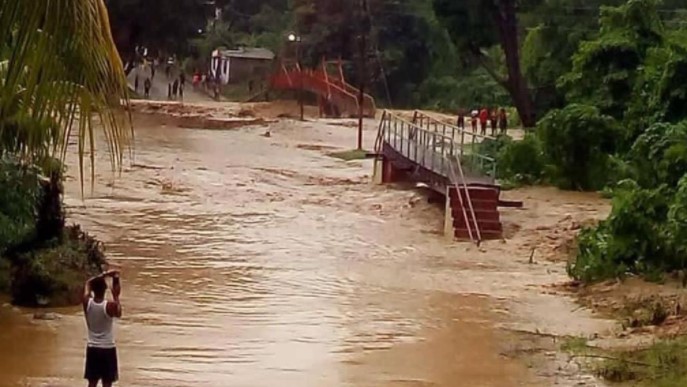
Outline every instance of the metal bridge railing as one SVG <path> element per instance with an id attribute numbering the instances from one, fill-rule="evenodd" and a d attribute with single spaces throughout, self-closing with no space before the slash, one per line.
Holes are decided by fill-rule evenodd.
<path id="1" fill-rule="evenodd" d="M 474 174 L 480 174 L 496 179 L 496 159 L 481 153 L 479 148 L 482 143 L 487 140 L 496 140 L 496 137 L 481 134 L 465 129 L 463 129 L 451 123 L 442 120 L 435 116 L 415 110 L 412 122 L 423 129 L 439 133 L 450 138 L 452 142 L 457 143 L 460 150 L 459 156 L 465 170 Z"/>
<path id="2" fill-rule="evenodd" d="M 407 159 L 424 168 L 444 177 L 449 177 L 449 160 L 460 153 L 460 145 L 447 136 L 440 133 L 424 129 L 409 121 L 387 111 L 383 116 L 380 126 L 383 141 L 390 145 L 393 149 Z"/>

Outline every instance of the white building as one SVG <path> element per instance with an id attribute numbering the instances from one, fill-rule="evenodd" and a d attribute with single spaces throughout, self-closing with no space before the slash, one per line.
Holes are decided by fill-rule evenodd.
<path id="1" fill-rule="evenodd" d="M 272 66 L 275 56 L 273 52 L 267 49 L 261 48 L 251 48 L 243 47 L 236 50 L 228 50 L 218 49 L 212 52 L 211 67 L 211 73 L 214 78 L 219 78 L 222 84 L 236 83 L 253 79 L 258 79 L 266 77 L 272 70 Z"/>

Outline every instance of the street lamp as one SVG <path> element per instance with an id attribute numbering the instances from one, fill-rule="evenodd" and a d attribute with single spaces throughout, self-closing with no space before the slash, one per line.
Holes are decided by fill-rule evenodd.
<path id="1" fill-rule="evenodd" d="M 300 120 L 304 122 L 304 110 L 303 91 L 304 87 L 303 80 L 303 72 L 301 60 L 301 37 L 294 33 L 290 33 L 287 37 L 288 41 L 296 44 L 296 59 L 299 72 L 299 85 L 298 100 L 300 111 Z"/>

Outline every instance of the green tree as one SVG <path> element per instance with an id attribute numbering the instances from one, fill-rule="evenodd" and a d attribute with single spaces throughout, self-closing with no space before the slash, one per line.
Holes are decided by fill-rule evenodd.
<path id="1" fill-rule="evenodd" d="M 105 0 L 109 12 L 112 30 L 116 44 L 128 70 L 132 69 L 138 59 L 136 47 L 147 47 L 151 52 L 188 54 L 188 39 L 199 36 L 212 16 L 215 9 L 210 1 L 203 0 Z"/>
<path id="2" fill-rule="evenodd" d="M 544 156 L 551 166 L 549 175 L 560 187 L 565 189 L 588 190 L 601 189 L 609 182 L 609 155 L 614 153 L 617 124 L 612 117 L 604 115 L 594 106 L 571 104 L 562 109 L 549 112 L 538 124 L 538 135 L 542 143 Z"/>
<path id="3" fill-rule="evenodd" d="M 522 122 L 525 127 L 533 127 L 536 122 L 534 106 L 529 87 L 522 71 L 520 55 L 520 37 L 517 11 L 519 7 L 526 9 L 539 2 L 535 0 L 520 2 L 516 7 L 516 0 L 480 0 L 463 2 L 450 0 L 434 0 L 434 5 L 437 15 L 455 41 L 462 53 L 468 55 L 487 70 L 509 93 L 514 104 L 518 110 Z M 494 66 L 494 59 L 487 55 L 486 49 L 496 44 L 500 46 L 504 55 L 506 75 L 499 73 Z"/>
<path id="4" fill-rule="evenodd" d="M 662 45 L 664 38 L 664 27 L 654 0 L 631 0 L 619 7 L 602 7 L 599 21 L 600 25 L 598 38 L 582 42 L 578 51 L 574 56 L 572 71 L 559 79 L 559 85 L 567 91 L 566 96 L 569 102 L 585 103 L 598 107 L 603 114 L 611 115 L 617 119 L 622 119 L 631 103 L 634 89 L 639 74 L 637 70 L 644 62 L 650 49 Z"/>

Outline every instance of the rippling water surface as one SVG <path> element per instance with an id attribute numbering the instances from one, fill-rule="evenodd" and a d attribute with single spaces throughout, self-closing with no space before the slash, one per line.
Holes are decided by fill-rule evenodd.
<path id="1" fill-rule="evenodd" d="M 458 270 L 453 250 L 437 233 L 441 226 L 441 210 L 428 205 L 415 192 L 393 190 L 368 184 L 372 164 L 346 163 L 298 146 L 312 143 L 345 146 L 354 129 L 314 123 L 304 127 L 281 122 L 270 139 L 259 135 L 264 129 L 229 131 L 184 130 L 145 124 L 138 127 L 135 162 L 111 185 L 101 177 L 91 198 L 81 202 L 77 181 L 68 184 L 71 217 L 107 243 L 109 257 L 124 268 L 124 317 L 118 326 L 122 386 L 499 386 L 528 385 L 522 368 L 500 357 L 485 308 L 486 300 L 459 292 L 452 275 Z M 81 385 L 85 328 L 77 307 L 58 311 L 65 316 L 57 321 L 33 322 L 29 313 L 5 306 L 0 309 L 0 379 L 7 385 Z M 103 154 L 97 171 L 107 176 L 107 159 Z"/>

